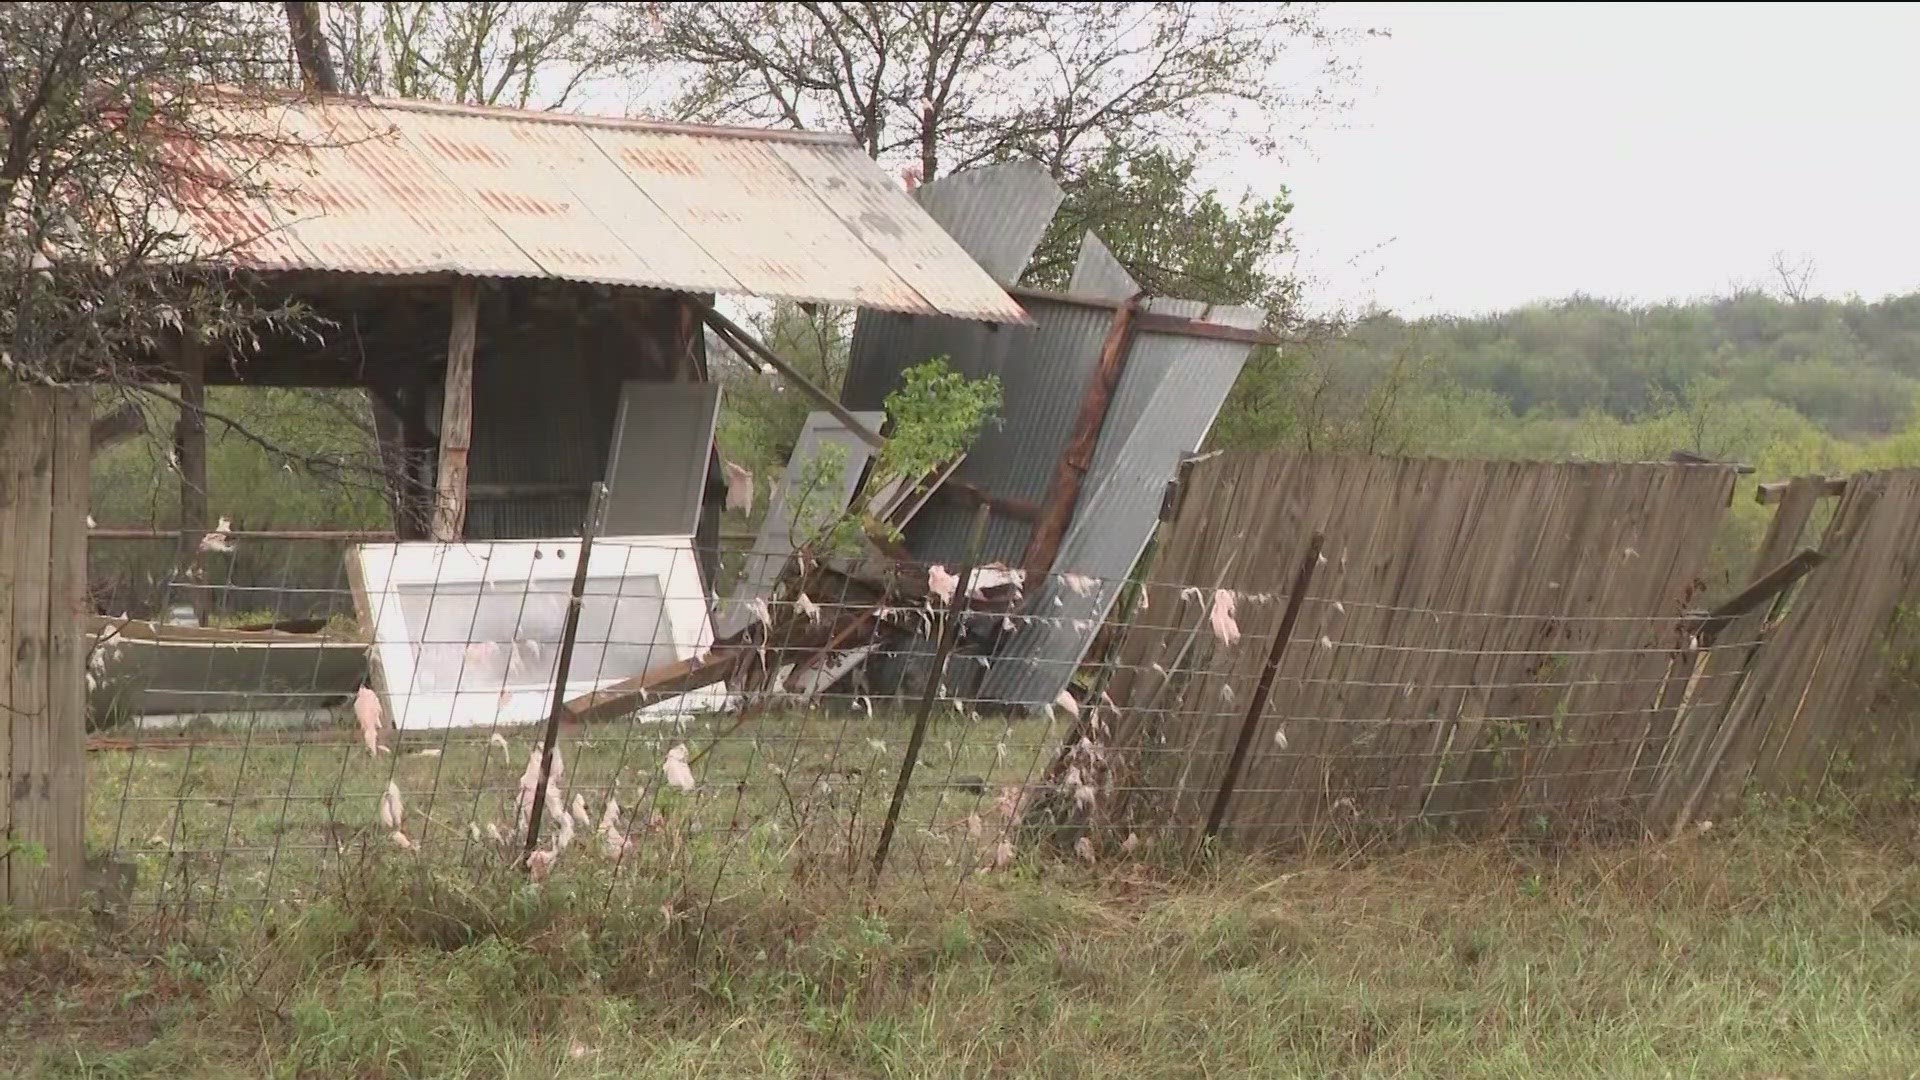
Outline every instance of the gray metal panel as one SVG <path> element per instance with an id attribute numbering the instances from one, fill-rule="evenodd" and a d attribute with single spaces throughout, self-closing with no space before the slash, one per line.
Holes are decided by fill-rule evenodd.
<path id="1" fill-rule="evenodd" d="M 857 325 L 843 401 L 855 408 L 878 408 L 904 368 L 943 355 L 955 370 L 971 378 L 992 374 L 1001 380 L 1003 402 L 999 420 L 982 432 L 954 477 L 1001 497 L 1037 502 L 1043 498 L 1068 440 L 1113 317 L 1111 310 L 1042 299 L 1027 302 L 1033 326 L 990 328 L 968 322 L 862 313 Z M 971 511 L 932 504 L 905 529 L 908 549 L 920 561 L 953 563 L 965 556 Z M 1028 523 L 996 517 L 989 531 L 982 557 L 1013 561 L 1020 557 L 1030 531 Z"/>
<path id="2" fill-rule="evenodd" d="M 1084 232 L 1075 267 L 1066 290 L 1070 295 L 1117 300 L 1126 300 L 1141 292 L 1141 288 L 1105 245 L 1093 232 Z"/>
<path id="3" fill-rule="evenodd" d="M 1017 283 L 1066 194 L 1039 164 L 1028 159 L 956 173 L 918 188 L 915 195 L 923 209 L 994 279 L 1002 283 Z"/>
<path id="4" fill-rule="evenodd" d="M 1037 584 L 1026 611 L 1036 617 L 1023 623 L 992 662 L 978 693 L 986 701 L 1035 707 L 1049 703 L 1064 689 L 1150 538 L 1167 483 L 1175 476 L 1180 458 L 1198 450 L 1250 352 L 1244 343 L 1146 333 L 1137 337 L 1095 453 L 1086 485 L 1048 581 Z M 1207 305 L 1154 299 L 1142 306 L 1149 312 L 1193 317 L 1206 314 L 1210 321 L 1249 328 L 1258 326 L 1265 316 L 1259 309 L 1242 307 L 1211 309 Z M 1084 597 L 1065 587 L 1060 578 L 1068 573 L 1096 579 L 1099 584 Z"/>
<path id="5" fill-rule="evenodd" d="M 475 540 L 577 536 L 585 514 L 587 489 L 603 476 L 621 380 L 579 335 L 550 329 L 520 329 L 491 335 L 476 352 L 474 376 L 473 441 L 469 456 L 470 482 L 477 485 L 500 483 L 576 484 L 580 494 L 511 499 L 476 499 L 469 502 L 465 536 Z"/>
<path id="6" fill-rule="evenodd" d="M 741 631 L 752 617 L 746 606 L 752 599 L 769 597 L 794 549 L 791 533 L 795 508 L 789 506 L 790 496 L 804 485 L 805 474 L 826 443 L 845 447 L 844 465 L 835 485 L 822 494 L 836 511 L 847 507 L 872 455 L 872 448 L 840 424 L 831 414 L 820 412 L 808 414 L 781 482 L 771 498 L 758 535 L 732 595 L 716 619 L 716 637 L 727 638 Z M 869 428 L 878 429 L 884 421 L 883 413 L 855 411 L 854 416 Z"/>
<path id="7" fill-rule="evenodd" d="M 608 499 L 603 533 L 615 536 L 692 536 L 697 531 L 720 398 L 720 386 L 712 383 L 668 383 L 629 381 L 622 385 L 606 473 Z"/>

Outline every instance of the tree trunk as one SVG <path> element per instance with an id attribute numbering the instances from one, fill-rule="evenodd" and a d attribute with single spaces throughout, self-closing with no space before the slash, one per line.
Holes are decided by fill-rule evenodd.
<path id="1" fill-rule="evenodd" d="M 284 4 L 291 40 L 306 89 L 324 93 L 338 93 L 340 86 L 321 27 L 318 3 L 287 0 Z"/>

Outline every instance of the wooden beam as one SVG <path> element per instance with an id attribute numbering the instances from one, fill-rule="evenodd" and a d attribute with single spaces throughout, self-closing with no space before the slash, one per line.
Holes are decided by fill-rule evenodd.
<path id="1" fill-rule="evenodd" d="M 1116 308 L 1095 372 L 1087 388 L 1069 441 L 1040 506 L 1040 513 L 1021 563 L 1030 581 L 1039 582 L 1049 571 L 1073 516 L 1082 484 L 1090 466 L 1114 393 L 1121 379 L 1131 347 L 1139 297 Z"/>
<path id="2" fill-rule="evenodd" d="M 977 485 L 969 482 L 949 479 L 932 493 L 934 497 L 946 503 L 971 509 L 985 504 L 997 515 L 1032 523 L 1041 517 L 1040 506 L 1025 500 L 994 496 Z"/>
<path id="3" fill-rule="evenodd" d="M 179 540 L 175 565 L 185 569 L 201 561 L 199 546 L 209 526 L 206 425 L 205 421 L 207 344 L 190 328 L 177 338 L 175 365 L 180 384 L 181 406 L 174 433 L 174 457 L 179 476 Z M 211 597 L 204 588 L 191 588 L 191 597 L 197 620 L 204 625 L 209 614 Z"/>
<path id="4" fill-rule="evenodd" d="M 1792 481 L 1776 481 L 1759 484 L 1756 493 L 1756 501 L 1762 505 L 1772 505 L 1781 501 Z M 1843 477 L 1824 477 L 1818 497 L 1835 497 L 1843 495 L 1847 488 L 1847 479 Z"/>
<path id="5" fill-rule="evenodd" d="M 473 406 L 473 369 L 478 307 L 478 287 L 474 279 L 456 279 L 452 291 L 452 313 L 444 387 L 435 503 L 429 535 L 437 542 L 458 541 L 464 533 Z"/>
<path id="6" fill-rule="evenodd" d="M 885 449 L 886 441 L 876 432 L 872 431 L 834 397 L 815 385 L 796 369 L 766 346 L 709 305 L 702 310 L 703 321 L 731 345 L 765 362 L 842 423 L 849 431 L 876 449 Z"/>
<path id="7" fill-rule="evenodd" d="M 1137 332 L 1175 335 L 1184 337 L 1237 342 L 1252 345 L 1278 346 L 1284 344 L 1281 338 L 1264 330 L 1203 321 L 1161 314 L 1146 313 L 1138 316 L 1136 326 Z"/>
<path id="8" fill-rule="evenodd" d="M 566 701 L 560 706 L 564 720 L 575 723 L 612 718 L 628 714 L 655 700 L 701 688 L 725 680 L 746 651 L 717 649 L 694 659 L 673 662 L 653 669 L 643 674 Z"/>
<path id="9" fill-rule="evenodd" d="M 672 345 L 672 369 L 674 382 L 707 382 L 703 361 L 696 351 L 702 338 L 700 314 L 697 305 L 690 297 L 678 296 L 675 305 L 675 332 Z"/>
<path id="10" fill-rule="evenodd" d="M 1804 549 L 1765 573 L 1735 595 L 1708 613 L 1702 620 L 1697 632 L 1702 643 L 1707 644 L 1735 618 L 1771 600 L 1822 562 L 1826 557 L 1812 549 Z"/>
<path id="11" fill-rule="evenodd" d="M 145 412 L 136 405 L 128 404 L 112 412 L 93 418 L 90 431 L 91 453 L 96 455 L 146 431 Z"/>

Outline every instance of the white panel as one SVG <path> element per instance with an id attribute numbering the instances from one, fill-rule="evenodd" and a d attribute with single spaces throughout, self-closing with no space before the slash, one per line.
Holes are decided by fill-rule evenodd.
<path id="1" fill-rule="evenodd" d="M 578 540 L 532 540 L 458 544 L 414 543 L 359 546 L 354 552 L 366 592 L 360 599 L 373 621 L 377 679 L 391 723 L 400 730 L 517 725 L 543 721 L 550 715 L 567 602 L 579 546 Z M 676 661 L 692 659 L 712 644 L 712 633 L 690 536 L 607 537 L 595 541 L 565 698 L 570 699 Z M 716 706 L 725 700 L 718 692 L 698 692 L 652 705 L 653 710 Z"/>

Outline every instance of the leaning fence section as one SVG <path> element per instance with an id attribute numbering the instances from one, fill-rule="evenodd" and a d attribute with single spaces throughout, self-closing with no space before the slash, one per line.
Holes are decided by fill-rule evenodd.
<path id="1" fill-rule="evenodd" d="M 1129 628 L 1110 695 L 1118 710 L 1111 751 L 1128 769 L 1137 798 L 1116 809 L 1125 822 L 1197 823 L 1205 813 L 1244 724 L 1254 724 L 1250 758 L 1223 823 L 1230 835 L 1252 842 L 1277 841 L 1323 824 L 1485 826 L 1634 810 L 1651 797 L 1677 713 L 1721 705 L 1734 676 L 1695 677 L 1702 650 L 1737 650 L 1740 641 L 1699 642 L 1691 610 L 1712 535 L 1729 502 L 1735 475 L 1727 468 L 1396 460 L 1275 453 L 1215 458 L 1191 470 L 1145 601 L 1164 625 Z M 1296 564 L 1315 529 L 1326 534 L 1294 631 L 1275 668 L 1270 704 L 1249 720 L 1245 705 L 1260 678 Z M 1243 643 L 1214 630 L 1231 618 Z"/>
<path id="2" fill-rule="evenodd" d="M 1701 767 L 1704 804 L 1723 806 L 1749 788 L 1804 798 L 1833 786 L 1857 795 L 1871 795 L 1911 783 L 1920 762 L 1920 607 L 1920 469 L 1859 473 L 1843 481 L 1808 476 L 1783 483 L 1768 544 L 1776 555 L 1801 542 L 1817 501 L 1838 496 L 1838 504 L 1817 546 L 1826 561 L 1776 610 L 1765 648 L 1756 652 L 1740 693 L 1716 731 L 1715 751 Z"/>

